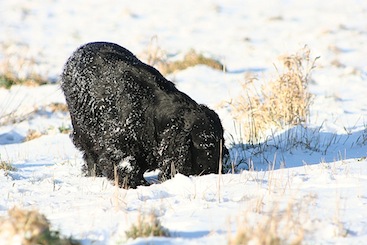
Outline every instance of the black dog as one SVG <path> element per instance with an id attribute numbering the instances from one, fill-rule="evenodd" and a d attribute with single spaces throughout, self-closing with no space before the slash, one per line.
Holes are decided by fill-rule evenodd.
<path id="1" fill-rule="evenodd" d="M 163 180 L 169 178 L 177 172 L 187 175 L 195 175 L 213 173 L 218 173 L 220 159 L 222 151 L 225 155 L 229 151 L 224 147 L 223 130 L 220 119 L 214 111 L 203 105 L 198 104 L 185 94 L 176 89 L 173 83 L 167 80 L 154 68 L 143 63 L 130 52 L 117 44 L 102 42 L 97 42 L 84 45 L 75 51 L 66 63 L 62 75 L 61 87 L 65 95 L 71 117 L 73 128 L 72 139 L 77 148 L 84 153 L 85 164 L 83 170 L 87 176 L 105 176 L 112 180 L 118 177 L 119 186 L 135 188 L 139 185 L 146 184 L 143 174 L 148 170 L 160 169 L 159 179 Z"/>

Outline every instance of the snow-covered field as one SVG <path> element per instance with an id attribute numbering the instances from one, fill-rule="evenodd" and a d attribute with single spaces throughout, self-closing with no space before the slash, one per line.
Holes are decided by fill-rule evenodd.
<path id="1" fill-rule="evenodd" d="M 219 60 L 228 67 L 226 73 L 203 66 L 192 67 L 168 76 L 182 90 L 198 101 L 216 109 L 222 119 L 226 131 L 227 145 L 231 147 L 231 135 L 240 138 L 228 111 L 217 107 L 220 102 L 234 98 L 239 92 L 246 72 L 254 72 L 260 79 L 269 80 L 276 75 L 274 64 L 280 55 L 294 53 L 305 45 L 309 47 L 313 57 L 319 56 L 309 89 L 315 96 L 310 118 L 306 128 L 300 126 L 288 130 L 273 139 L 273 144 L 280 144 L 289 136 L 310 139 L 313 149 L 278 147 L 269 147 L 257 157 L 253 158 L 255 170 L 232 174 L 189 177 L 179 175 L 163 183 L 131 190 L 118 189 L 104 178 L 86 178 L 81 176 L 81 155 L 74 147 L 67 134 L 60 132 L 71 127 L 67 112 L 52 109 L 55 103 L 66 103 L 57 83 L 38 87 L 13 86 L 9 91 L 0 87 L 0 161 L 10 162 L 17 170 L 6 172 L 0 169 L 0 216 L 4 216 L 14 206 L 29 209 L 37 209 L 49 219 L 53 228 L 86 244 L 227 244 L 237 231 L 243 229 L 255 238 L 260 226 L 270 220 L 276 221 L 279 236 L 289 243 L 302 232 L 304 244 L 364 244 L 367 240 L 367 47 L 367 2 L 358 0 L 310 1 L 283 0 L 271 1 L 210 0 L 200 1 L 189 0 L 183 1 L 123 1 L 9 0 L 0 2 L 0 44 L 13 52 L 19 51 L 22 55 L 35 58 L 35 71 L 53 81 L 58 81 L 63 64 L 74 49 L 87 42 L 101 40 L 115 42 L 127 48 L 139 56 L 145 52 L 153 37 L 158 37 L 158 45 L 167 52 L 170 59 L 176 59 L 192 48 Z M 168 238 L 142 238 L 135 240 L 126 240 L 124 231 L 136 222 L 138 216 L 155 212 L 164 227 L 173 235 Z M 30 129 L 40 132 L 44 136 L 23 142 Z M 264 158 L 272 162 L 275 166 L 264 165 Z M 245 151 L 245 157 L 251 157 L 251 151 Z M 0 53 L 0 59 L 10 58 Z M 146 177 L 155 178 L 153 173 Z"/>

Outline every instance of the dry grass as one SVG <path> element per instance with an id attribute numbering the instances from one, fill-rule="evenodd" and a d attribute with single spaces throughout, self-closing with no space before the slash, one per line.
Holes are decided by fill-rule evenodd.
<path id="1" fill-rule="evenodd" d="M 259 221 L 254 224 L 249 220 L 247 215 L 238 222 L 236 235 L 229 235 L 228 245 L 242 245 L 246 244 L 261 245 L 275 245 L 288 244 L 297 245 L 301 244 L 304 239 L 305 231 L 302 225 L 302 219 L 300 215 L 299 205 L 294 204 L 293 202 L 289 202 L 285 209 L 281 211 L 278 206 L 274 206 L 271 210 L 267 212 L 261 211 Z"/>
<path id="2" fill-rule="evenodd" d="M 4 161 L 0 159 L 0 170 L 4 170 L 6 172 L 11 171 L 15 171 L 16 169 L 16 168 L 12 166 L 9 162 L 5 161 Z"/>
<path id="3" fill-rule="evenodd" d="M 158 38 L 157 36 L 153 36 L 148 46 L 143 52 L 140 56 L 145 62 L 151 66 L 158 68 L 162 66 L 166 63 L 167 58 L 167 54 L 166 53 L 160 46 L 158 42 Z"/>
<path id="4" fill-rule="evenodd" d="M 358 137 L 356 142 L 358 146 L 359 145 L 366 145 L 367 143 L 367 125 L 365 122 L 364 127 L 362 134 Z"/>
<path id="5" fill-rule="evenodd" d="M 46 106 L 52 111 L 50 112 L 68 112 L 68 109 L 67 104 L 63 103 L 53 102 L 55 103 L 50 103 L 50 104 Z"/>
<path id="6" fill-rule="evenodd" d="M 24 142 L 30 141 L 38 138 L 42 136 L 42 133 L 37 130 L 31 129 L 29 130 L 28 130 L 27 134 L 24 140 Z"/>
<path id="7" fill-rule="evenodd" d="M 0 47 L 0 87 L 10 88 L 12 85 L 16 85 L 21 84 L 31 86 L 39 85 L 47 83 L 47 80 L 41 76 L 37 70 L 37 63 L 35 59 L 29 51 L 29 46 L 22 44 L 15 44 L 1 44 Z"/>
<path id="8" fill-rule="evenodd" d="M 283 67 L 282 73 L 278 71 L 278 77 L 274 80 L 266 83 L 259 81 L 253 77 L 248 77 L 243 85 L 243 93 L 232 101 L 228 102 L 235 120 L 241 125 L 241 135 L 249 144 L 256 144 L 264 140 L 267 131 L 275 128 L 282 129 L 286 127 L 300 124 L 308 119 L 310 106 L 312 101 L 312 96 L 308 90 L 311 72 L 315 68 L 314 64 L 317 58 L 313 60 L 310 59 L 310 50 L 306 47 L 294 55 L 280 56 Z"/>
<path id="9" fill-rule="evenodd" d="M 11 171 L 16 171 L 17 169 L 13 166 L 12 165 L 12 164 L 7 161 L 5 161 L 1 160 L 1 154 L 0 157 L 0 170 L 3 170 L 4 172 L 4 176 L 8 176 L 10 170 Z"/>
<path id="10" fill-rule="evenodd" d="M 62 134 L 70 134 L 72 130 L 70 126 L 69 126 L 62 125 L 58 127 L 58 131 Z"/>
<path id="11" fill-rule="evenodd" d="M 8 211 L 8 217 L 0 217 L 0 240 L 8 244 L 15 244 L 32 245 L 36 244 L 45 245 L 66 245 L 79 244 L 79 243 L 70 239 L 65 239 L 61 238 L 58 232 L 50 230 L 50 225 L 48 221 L 45 216 L 34 210 L 30 211 L 24 210 L 18 208 L 14 208 Z"/>
<path id="12" fill-rule="evenodd" d="M 152 236 L 161 237 L 169 237 L 170 235 L 167 229 L 162 226 L 159 220 L 156 215 L 152 212 L 149 216 L 139 215 L 136 224 L 133 224 L 130 228 L 130 229 L 125 232 L 126 237 L 129 239 L 129 238 L 134 239 L 141 237 L 148 237 Z"/>
<path id="13" fill-rule="evenodd" d="M 159 70 L 164 74 L 168 74 L 173 73 L 177 71 L 183 70 L 197 65 L 205 65 L 210 67 L 221 71 L 225 71 L 225 68 L 223 64 L 222 64 L 218 61 L 212 58 L 207 57 L 202 54 L 198 53 L 194 50 L 190 50 L 189 52 L 185 54 L 184 58 L 181 60 L 163 63 L 160 67 L 159 65 Z"/>
<path id="14" fill-rule="evenodd" d="M 158 43 L 158 39 L 156 36 L 152 38 L 150 43 L 147 48 L 141 56 L 143 60 L 145 60 L 148 64 L 157 68 L 162 74 L 166 75 L 198 65 L 205 65 L 218 70 L 225 71 L 225 67 L 219 61 L 209 57 L 207 57 L 202 54 L 198 53 L 194 50 L 188 51 L 183 58 L 183 59 L 175 61 L 167 61 L 167 53 L 162 49 L 160 47 Z"/>
<path id="15" fill-rule="evenodd" d="M 0 126 L 8 125 L 18 123 L 29 120 L 38 115 L 43 115 L 53 113 L 68 113 L 68 109 L 67 104 L 63 103 L 54 102 L 49 104 L 36 107 L 32 110 L 25 113 L 19 113 L 20 109 L 20 105 L 13 111 L 7 114 L 2 115 L 0 111 Z M 40 137 L 40 136 L 48 134 L 46 130 L 41 132 L 37 130 L 33 129 L 29 129 L 25 138 L 24 141 L 29 141 Z M 67 134 L 71 132 L 71 128 L 70 125 L 62 125 L 57 128 L 60 133 Z"/>

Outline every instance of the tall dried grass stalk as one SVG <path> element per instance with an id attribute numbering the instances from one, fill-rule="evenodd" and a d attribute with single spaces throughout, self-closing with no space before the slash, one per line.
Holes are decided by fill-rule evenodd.
<path id="1" fill-rule="evenodd" d="M 219 159 L 219 164 L 218 177 L 218 181 L 217 192 L 218 202 L 221 202 L 221 186 L 222 176 L 223 160 L 221 156 Z M 222 153 L 223 146 L 223 142 L 224 141 L 220 140 L 220 154 L 218 155 L 223 156 L 223 151 Z"/>
<path id="2" fill-rule="evenodd" d="M 228 103 L 235 119 L 241 126 L 242 137 L 249 143 L 254 144 L 260 143 L 264 139 L 267 130 L 274 129 L 282 129 L 288 126 L 297 125 L 308 120 L 309 113 L 309 109 L 312 102 L 312 96 L 308 89 L 311 72 L 315 67 L 315 62 L 318 58 L 310 60 L 310 50 L 305 47 L 294 55 L 287 55 L 278 57 L 284 67 L 281 73 L 277 68 L 278 76 L 276 79 L 266 83 L 259 81 L 255 77 L 247 78 L 242 85 L 243 93 L 235 99 Z"/>
<path id="3" fill-rule="evenodd" d="M 158 68 L 162 66 L 162 65 L 166 63 L 167 55 L 165 51 L 161 48 L 158 42 L 158 38 L 157 36 L 153 36 L 150 41 L 150 42 L 148 46 L 144 51 L 141 56 L 142 59 L 146 61 L 145 62 L 151 66 L 158 67 Z"/>

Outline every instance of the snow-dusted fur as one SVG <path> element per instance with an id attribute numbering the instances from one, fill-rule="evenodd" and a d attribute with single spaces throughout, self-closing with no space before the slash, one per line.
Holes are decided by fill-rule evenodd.
<path id="1" fill-rule="evenodd" d="M 84 45 L 75 51 L 65 64 L 61 84 L 70 112 L 73 128 L 72 138 L 74 143 L 84 154 L 85 163 L 83 170 L 87 176 L 105 176 L 110 179 L 115 179 L 114 170 L 116 165 L 119 186 L 134 188 L 139 185 L 146 184 L 143 175 L 145 171 L 159 168 L 161 172 L 159 179 L 167 179 L 177 172 L 187 175 L 195 175 L 213 173 L 217 173 L 220 156 L 220 140 L 224 146 L 223 137 L 223 130 L 220 119 L 214 111 L 203 105 L 198 104 L 188 96 L 177 89 L 172 82 L 168 81 L 154 68 L 143 63 L 130 52 L 117 44 L 101 42 L 97 42 Z M 227 151 L 223 146 L 223 153 Z"/>

